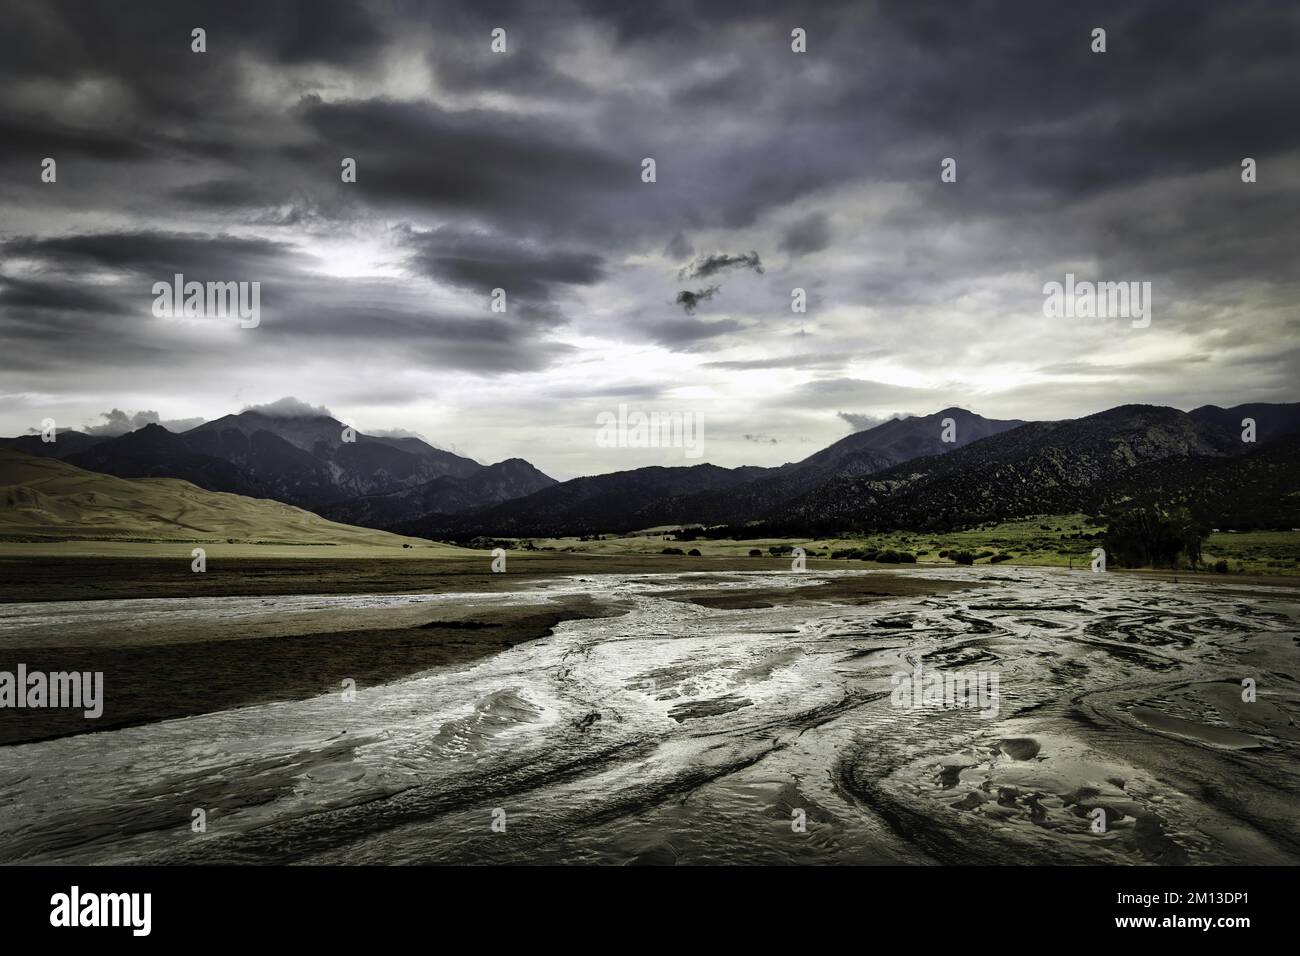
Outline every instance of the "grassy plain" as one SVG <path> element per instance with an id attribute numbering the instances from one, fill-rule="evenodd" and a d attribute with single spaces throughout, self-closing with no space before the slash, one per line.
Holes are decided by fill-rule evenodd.
<path id="1" fill-rule="evenodd" d="M 677 541 L 668 528 L 626 536 L 606 536 L 600 541 L 585 541 L 575 538 L 534 539 L 534 547 L 572 553 L 613 555 L 652 554 L 667 548 L 698 549 L 705 558 L 747 558 L 757 563 L 773 560 L 770 548 L 802 546 L 811 558 L 851 549 L 908 552 L 916 556 L 918 565 L 953 565 L 952 560 L 940 552 L 966 551 L 979 556 L 975 565 L 991 564 L 994 555 L 1011 555 L 1006 564 L 1080 569 L 1090 567 L 1093 549 L 1102 542 L 1091 537 L 1101 529 L 1088 524 L 1084 514 L 1043 516 L 952 532 L 938 533 L 901 531 L 849 538 L 710 540 Z M 1203 563 L 1210 566 L 1220 559 L 1228 562 L 1228 574 L 1273 575 L 1300 575 L 1300 531 L 1236 532 L 1221 530 L 1211 533 L 1204 546 Z M 748 558 L 753 548 L 762 552 L 762 557 Z"/>

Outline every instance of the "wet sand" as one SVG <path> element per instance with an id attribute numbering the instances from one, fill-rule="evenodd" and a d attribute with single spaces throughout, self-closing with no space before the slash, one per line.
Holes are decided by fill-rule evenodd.
<path id="1" fill-rule="evenodd" d="M 0 746 L 119 728 L 263 703 L 338 693 L 345 678 L 361 689 L 439 667 L 462 666 L 520 643 L 548 636 L 558 623 L 625 613 L 617 599 L 597 603 L 581 592 L 531 598 L 528 592 L 588 561 L 548 557 L 528 562 L 521 572 L 485 575 L 465 567 L 421 567 L 410 562 L 284 563 L 241 568 L 245 588 L 262 597 L 211 595 L 205 574 L 156 578 L 142 588 L 152 567 L 122 569 L 117 562 L 81 569 L 82 594 L 124 587 L 147 593 L 122 602 L 102 599 L 0 604 L 0 670 L 14 670 L 19 663 L 47 672 L 102 672 L 110 692 L 102 716 L 89 722 L 77 710 L 17 709 L 0 713 Z M 706 588 L 664 595 L 709 606 L 768 606 L 781 595 L 801 601 L 865 601 L 942 592 L 959 585 L 903 575 L 876 575 L 868 588 L 858 574 L 793 589 L 754 588 L 748 577 L 715 574 L 665 575 L 676 583 L 730 580 L 738 588 L 719 598 Z M 664 563 L 616 559 L 614 565 L 658 568 Z M 161 601 L 149 592 L 160 588 L 170 596 Z M 297 593 L 324 584 L 328 590 Z"/>
<path id="2" fill-rule="evenodd" d="M 107 693 L 102 716 L 87 721 L 80 711 L 63 709 L 9 710 L 0 717 L 0 746 L 115 729 L 270 702 L 305 699 L 324 694 L 342 694 L 345 679 L 358 691 L 434 668 L 462 666 L 522 642 L 548 636 L 560 622 L 601 616 L 612 612 L 577 594 L 536 606 L 424 608 L 416 622 L 399 627 L 385 626 L 384 615 L 373 613 L 365 628 L 282 633 L 293 628 L 263 628 L 261 634 L 223 637 L 223 628 L 180 623 L 155 629 L 141 628 L 107 639 L 108 627 L 87 635 L 23 643 L 20 635 L 0 633 L 0 670 L 13 670 L 18 662 L 49 672 L 102 672 Z M 47 646 L 51 641 L 75 642 L 75 646 Z"/>
<path id="3" fill-rule="evenodd" d="M 956 568 L 886 571 L 572 575 L 501 591 L 28 604 L 0 607 L 0 647 L 91 647 L 104 639 L 146 655 L 216 635 L 251 652 L 293 634 L 408 631 L 420 622 L 441 621 L 447 642 L 489 634 L 483 608 L 552 613 L 580 596 L 609 616 L 562 619 L 544 636 L 365 687 L 348 703 L 334 690 L 0 749 L 0 862 L 217 863 L 709 863 L 1294 864 L 1300 861 L 1300 821 L 1293 810 L 1300 787 L 1300 604 L 1293 588 L 1258 585 L 1194 587 L 1134 575 Z M 892 675 L 922 667 L 929 673 L 994 672 L 1001 678 L 995 710 L 902 707 L 891 699 Z M 190 831 L 190 812 L 200 806 L 210 813 L 207 834 Z M 496 809 L 509 815 L 508 832 L 492 830 Z M 1245 678 L 1258 682 L 1258 699 L 1242 700 Z"/>

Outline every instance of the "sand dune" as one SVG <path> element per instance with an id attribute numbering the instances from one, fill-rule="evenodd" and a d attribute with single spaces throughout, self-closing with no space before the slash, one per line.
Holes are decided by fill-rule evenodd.
<path id="1" fill-rule="evenodd" d="M 150 542 L 183 541 L 233 543 L 243 545 L 303 545 L 358 546 L 410 551 L 418 549 L 423 558 L 435 550 L 458 555 L 459 549 L 379 531 L 331 522 L 304 510 L 276 501 L 207 491 L 185 481 L 165 478 L 122 479 L 81 469 L 67 463 L 0 448 L 0 535 L 12 541 L 66 541 L 70 539 Z"/>

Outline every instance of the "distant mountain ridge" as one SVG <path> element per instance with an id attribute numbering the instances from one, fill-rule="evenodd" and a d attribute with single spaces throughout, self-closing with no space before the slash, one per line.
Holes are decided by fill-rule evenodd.
<path id="1" fill-rule="evenodd" d="M 1210 519 L 1287 523 L 1298 492 L 1289 444 L 1300 432 L 1300 404 L 1255 403 L 1229 408 L 1206 404 L 1187 413 L 1163 406 L 1125 405 L 1080 418 L 1049 422 L 989 419 L 953 406 L 929 415 L 897 418 L 854 433 L 801 460 L 776 467 L 656 466 L 556 482 L 520 458 L 485 466 L 420 440 L 362 435 L 325 414 L 281 417 L 252 409 L 176 434 L 154 424 L 115 438 L 66 431 L 48 445 L 35 435 L 0 440 L 0 445 L 63 459 L 77 466 L 125 478 L 182 477 L 203 488 L 283 501 L 345 523 L 452 541 L 479 536 L 534 537 L 626 532 L 661 526 L 702 525 L 762 526 L 776 533 L 824 533 L 895 528 L 948 528 L 1032 514 L 1090 511 L 1153 497 L 1186 502 Z M 1243 418 L 1254 422 L 1254 443 L 1243 432 Z"/>
<path id="2" fill-rule="evenodd" d="M 871 428 L 851 434 L 793 466 L 800 468 L 826 468 L 846 459 L 859 458 L 872 454 L 891 465 L 927 455 L 940 454 L 963 447 L 973 442 L 1027 424 L 1020 420 L 1000 420 L 988 419 L 959 407 L 949 407 L 930 415 L 891 419 Z M 944 439 L 947 421 L 951 421 L 951 442 Z"/>
<path id="3" fill-rule="evenodd" d="M 62 459 L 110 439 L 106 436 L 94 435 L 70 429 L 57 431 L 54 436 L 55 441 L 45 442 L 40 434 L 30 434 L 8 438 L 0 438 L 0 448 L 12 449 L 37 457 Z"/>
<path id="4" fill-rule="evenodd" d="M 554 485 L 525 497 L 455 515 L 433 514 L 391 526 L 410 529 L 401 533 L 416 535 L 439 535 L 453 531 L 490 534 L 530 536 L 552 533 L 548 529 L 567 534 L 585 534 L 645 527 L 659 523 L 660 513 L 653 508 L 662 498 L 725 490 L 749 480 L 767 469 L 746 468 L 729 469 L 709 464 L 677 467 L 653 466 L 598 476 L 582 477 Z M 520 500 L 528 502 L 525 507 L 515 507 Z"/>
<path id="5" fill-rule="evenodd" d="M 1250 403 L 1227 409 L 1212 405 L 1201 406 L 1188 413 L 1194 420 L 1214 425 L 1227 432 L 1241 433 L 1244 419 L 1250 419 L 1255 422 L 1257 442 L 1265 442 L 1281 436 L 1300 432 L 1300 403 L 1277 404 L 1261 403 Z"/>
<path id="6" fill-rule="evenodd" d="M 512 458 L 483 468 L 467 476 L 445 475 L 425 483 L 390 492 L 353 498 L 325 507 L 321 513 L 332 520 L 368 527 L 381 528 L 412 520 L 412 516 L 422 516 L 432 513 L 454 513 L 486 504 L 500 502 L 529 495 L 558 483 L 522 459 Z"/>
<path id="7" fill-rule="evenodd" d="M 282 416 L 248 409 L 176 434 L 155 423 L 116 437 L 91 436 L 75 432 L 59 433 L 54 443 L 42 443 L 38 435 L 2 440 L 0 446 L 67 461 L 81 468 L 122 478 L 179 478 L 206 490 L 272 499 L 322 514 L 334 507 L 347 514 L 376 515 L 370 526 L 406 519 L 433 510 L 458 510 L 540 490 L 555 481 L 518 458 L 491 467 L 438 448 L 416 437 L 368 436 L 325 414 Z M 385 505 L 345 506 L 348 501 L 406 492 Z"/>
<path id="8" fill-rule="evenodd" d="M 1048 422 L 996 421 L 954 407 L 926 416 L 892 420 L 849 436 L 800 462 L 769 469 L 699 471 L 714 466 L 622 472 L 566 482 L 536 494 L 452 515 L 430 515 L 391 527 L 403 533 L 457 539 L 472 535 L 553 536 L 629 531 L 668 525 L 759 525 L 777 533 L 803 534 L 898 528 L 954 528 L 985 521 L 1052 512 L 1095 511 L 1113 503 L 1142 498 L 1141 482 L 1161 474 L 1180 477 L 1167 488 L 1169 498 L 1193 503 L 1208 517 L 1227 510 L 1227 484 L 1241 480 L 1255 522 L 1267 519 L 1261 503 L 1300 489 L 1300 474 L 1287 491 L 1284 451 L 1273 451 L 1270 445 L 1300 432 L 1300 405 L 1254 405 L 1225 409 L 1207 405 L 1191 413 L 1159 406 L 1127 405 L 1077 419 Z M 1261 437 L 1253 445 L 1242 440 L 1241 418 L 1254 417 Z M 1218 498 L 1196 492 L 1196 483 L 1212 474 L 1220 477 Z M 1276 503 L 1277 522 L 1288 523 L 1289 503 Z M 951 420 L 953 442 L 943 441 L 946 420 Z"/>
<path id="9" fill-rule="evenodd" d="M 949 408 L 931 415 L 894 419 L 847 437 L 803 460 L 773 468 L 725 469 L 710 465 L 676 468 L 647 468 L 577 479 L 539 493 L 453 516 L 433 515 L 391 526 L 405 533 L 434 535 L 497 534 L 540 536 L 628 531 L 668 524 L 741 524 L 767 515 L 800 495 L 839 477 L 874 473 L 920 454 L 942 454 L 985 437 L 1021 426 L 1023 422 L 989 420 L 963 409 Z"/>
<path id="10" fill-rule="evenodd" d="M 764 518 L 821 528 L 847 526 L 868 530 L 896 527 L 944 528 L 1034 514 L 1077 511 L 1095 507 L 1102 487 L 1130 470 L 1153 463 L 1197 457 L 1225 457 L 1248 452 L 1239 437 L 1175 409 L 1129 404 L 1079 419 L 1028 424 L 987 438 L 943 456 L 926 456 L 872 475 L 841 477 L 794 501 L 782 515 L 767 514 Z"/>
<path id="11" fill-rule="evenodd" d="M 986 437 L 1021 426 L 1024 422 L 987 419 L 963 409 L 950 407 L 930 415 L 893 419 L 846 437 L 803 460 L 771 469 L 749 482 L 722 492 L 706 492 L 694 496 L 666 499 L 658 507 L 655 524 L 675 522 L 743 523 L 757 515 L 766 515 L 800 495 L 837 478 L 874 473 L 921 456 L 944 454 Z"/>

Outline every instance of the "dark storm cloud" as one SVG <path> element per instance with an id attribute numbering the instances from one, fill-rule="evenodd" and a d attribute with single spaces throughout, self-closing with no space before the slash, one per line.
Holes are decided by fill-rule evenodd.
<path id="1" fill-rule="evenodd" d="M 431 307 L 417 297 L 408 297 L 377 305 L 375 300 L 391 294 L 383 281 L 362 285 L 336 280 L 313 280 L 284 291 L 288 301 L 258 327 L 272 346 L 291 354 L 297 343 L 307 341 L 334 361 L 353 362 L 361 356 L 381 363 L 413 363 L 422 368 L 461 370 L 486 375 L 542 370 L 573 351 L 573 347 L 546 339 L 547 321 L 535 321 L 539 316 L 550 321 L 550 312 L 543 307 L 522 308 L 503 315 L 489 313 L 487 299 L 470 304 L 475 310 L 450 312 Z"/>
<path id="2" fill-rule="evenodd" d="M 1294 302 L 1300 289 L 1294 96 L 1300 85 L 1300 13 L 1274 3 L 883 3 L 671 2 L 649 5 L 566 2 L 182 2 L 143 7 L 58 1 L 7 6 L 0 31 L 0 219 L 0 305 L 1 364 L 16 391 L 77 394 L 86 375 L 116 365 L 121 388 L 159 369 L 304 369 L 336 379 L 339 391 L 397 401 L 402 385 L 363 386 L 376 369 L 547 373 L 554 365 L 606 356 L 547 337 L 599 302 L 582 334 L 645 340 L 675 352 L 736 349 L 702 368 L 724 386 L 748 370 L 790 369 L 772 400 L 819 412 L 943 407 L 951 392 L 843 378 L 804 380 L 880 352 L 912 382 L 1021 356 L 1009 317 L 1036 314 L 1043 282 L 1090 270 L 1100 279 L 1151 279 L 1158 305 L 1152 336 L 1173 329 L 1197 340 L 1148 348 L 1128 369 L 1101 340 L 1041 356 L 1045 383 L 1006 389 L 1017 400 L 1097 406 L 1173 392 L 1181 354 L 1198 372 L 1186 390 L 1208 393 L 1244 379 L 1281 395 L 1300 374 Z M 198 340 L 148 317 L 148 284 L 179 271 L 191 279 L 262 279 L 267 320 L 252 335 Z M 704 256 L 685 267 L 692 281 L 662 285 L 698 248 L 778 250 L 770 284 L 808 289 L 806 353 L 776 323 L 789 304 L 728 294 L 725 322 L 690 316 L 726 276 L 762 266 L 756 253 Z M 1062 362 L 1100 363 L 1108 381 L 1089 385 Z M 48 154 L 60 159 L 58 186 L 39 183 L 37 162 Z M 488 314 L 484 294 L 507 288 L 511 312 Z M 490 53 L 488 29 L 508 28 L 509 53 Z M 1241 157 L 1259 160 L 1259 183 L 1240 183 Z M 209 53 L 190 53 L 190 28 L 206 27 Z M 792 26 L 808 29 L 808 54 L 789 51 Z M 1089 52 L 1089 31 L 1107 28 L 1109 53 Z M 358 182 L 340 183 L 341 157 L 358 159 Z M 643 156 L 657 157 L 658 182 L 638 181 Z M 939 161 L 957 158 L 958 182 L 939 183 Z M 83 415 L 123 402 L 104 394 Z"/>
<path id="3" fill-rule="evenodd" d="M 223 158 L 242 159 L 240 146 L 233 141 L 193 130 L 182 136 L 165 133 L 152 126 L 118 123 L 97 127 L 87 122 L 74 126 L 42 117 L 8 112 L 4 101 L 0 99 L 0 143 L 5 147 L 0 154 L 0 166 L 17 179 L 19 185 L 35 185 L 38 181 L 39 163 L 49 156 L 57 161 L 60 182 L 69 183 L 69 174 L 84 176 L 101 171 L 115 172 L 121 164 L 131 164 L 120 173 L 126 177 L 139 177 L 139 165 L 147 161 L 166 162 L 192 162 Z M 56 201 L 61 197 L 45 193 L 45 199 Z"/>
<path id="4" fill-rule="evenodd" d="M 114 76 L 136 88 L 147 101 L 182 100 L 188 92 L 157 81 L 179 67 L 195 62 L 190 47 L 191 29 L 202 26 L 208 33 L 208 55 L 225 51 L 256 54 L 278 63 L 331 63 L 353 65 L 377 53 L 385 43 L 391 19 L 379 16 L 379 6 L 340 0 L 274 0 L 254 5 L 229 4 L 221 0 L 177 0 L 136 11 L 119 4 L 88 4 L 70 0 L 55 0 L 39 4 L 12 4 L 5 7 L 6 29 L 0 36 L 0 74 L 62 76 L 84 73 Z M 220 68 L 222 57 L 214 56 L 209 68 Z"/>
<path id="5" fill-rule="evenodd" d="M 463 234 L 444 229 L 426 233 L 408 233 L 405 242 L 413 251 L 408 264 L 421 273 L 459 287 L 475 290 L 485 295 L 495 288 L 504 288 L 508 296 L 534 300 L 548 300 L 557 285 L 593 285 L 605 275 L 602 259 L 593 253 L 561 251 L 494 234 Z"/>
<path id="6" fill-rule="evenodd" d="M 780 250 L 793 256 L 804 255 L 825 249 L 830 244 L 831 236 L 829 217 L 822 213 L 813 213 L 790 226 L 785 232 L 780 243 Z"/>
<path id="7" fill-rule="evenodd" d="M 81 288 L 65 282 L 41 281 L 0 276 L 0 314 L 7 309 L 27 311 L 62 311 L 92 313 L 111 313 L 119 307 L 114 298 L 92 289 Z"/>
<path id="8" fill-rule="evenodd" d="M 687 314 L 694 314 L 699 303 L 711 299 L 719 290 L 719 286 L 715 285 L 701 290 L 683 290 L 677 293 L 675 304 L 680 305 Z"/>
<path id="9" fill-rule="evenodd" d="M 0 356 L 0 366 L 12 370 L 50 371 L 75 377 L 78 364 L 105 361 L 131 363 L 165 361 L 176 344 L 151 332 L 154 282 L 172 283 L 179 272 L 189 281 L 256 281 L 291 286 L 303 259 L 281 243 L 258 239 L 147 231 L 17 238 L 0 244 L 0 257 L 11 274 L 0 276 L 0 331 L 9 346 Z"/>
<path id="10" fill-rule="evenodd" d="M 262 185 L 245 181 L 229 179 L 214 179 L 180 186 L 171 190 L 170 195 L 183 203 L 213 208 L 226 209 L 269 204 L 273 199 Z"/>
<path id="11" fill-rule="evenodd" d="M 507 31 L 507 52 L 502 55 L 491 53 L 486 42 L 480 45 L 446 46 L 430 55 L 431 63 L 440 83 L 448 89 L 460 92 L 475 91 L 487 87 L 522 96 L 575 97 L 593 94 L 593 90 L 579 78 L 561 72 L 555 67 L 565 59 L 556 52 L 562 49 L 563 38 L 556 35 L 561 32 L 553 29 L 540 36 L 531 31 L 513 30 L 513 44 Z M 491 36 L 486 22 L 475 27 L 479 37 Z"/>
<path id="12" fill-rule="evenodd" d="M 738 268 L 750 269 L 759 274 L 763 273 L 763 267 L 758 253 L 751 251 L 750 253 L 733 255 L 722 253 L 701 256 L 679 271 L 680 278 L 708 278 L 726 270 Z"/>
<path id="13" fill-rule="evenodd" d="M 302 118 L 329 149 L 295 147 L 290 154 L 297 159 L 318 159 L 336 175 L 339 156 L 352 156 L 358 161 L 357 191 L 374 201 L 408 208 L 412 205 L 484 218 L 500 223 L 543 220 L 552 229 L 585 211 L 589 214 L 602 193 L 635 185 L 636 163 L 558 130 L 555 123 L 499 111 L 475 110 L 454 113 L 429 104 L 374 100 L 330 104 L 308 99 L 301 108 Z"/>
<path id="14" fill-rule="evenodd" d="M 1293 9 L 1281 17 L 1268 3 L 1232 4 L 1153 2 L 1141 4 L 1106 3 L 1059 10 L 1040 4 L 881 4 L 878 42 L 913 52 L 927 62 L 943 62 L 944 70 L 876 74 L 891 121 L 913 131 L 919 144 L 930 134 L 940 155 L 958 158 L 959 180 L 999 188 L 1017 184 L 1075 197 L 1217 166 L 1231 168 L 1244 155 L 1284 153 L 1300 144 L 1300 127 L 1287 119 L 1298 74 L 1294 53 L 1300 34 L 1300 20 Z M 1107 53 L 1094 55 L 1089 48 L 1091 29 L 1099 25 L 1107 30 Z M 847 109 L 865 90 L 855 84 L 844 89 L 840 106 Z"/>
<path id="15" fill-rule="evenodd" d="M 3 146 L 5 161 L 35 164 L 49 155 L 56 158 L 68 154 L 110 162 L 143 159 L 151 152 L 139 138 L 125 135 L 119 132 L 72 127 L 45 119 L 0 116 L 0 142 Z"/>
<path id="16" fill-rule="evenodd" d="M 415 356 L 435 367 L 460 369 L 484 374 L 539 370 L 570 350 L 567 346 L 544 341 L 526 319 L 558 321 L 547 299 L 550 283 L 590 280 L 596 264 L 538 253 L 511 259 L 525 293 L 520 317 L 457 314 L 431 308 L 419 294 L 396 296 L 390 284 L 333 278 L 311 270 L 318 263 L 284 243 L 222 235 L 210 237 L 183 233 L 121 232 L 10 240 L 0 247 L 9 262 L 34 263 L 40 279 L 0 276 L 0 327 L 11 344 L 0 365 L 12 369 L 63 368 L 79 362 L 139 360 L 183 347 L 184 338 L 162 338 L 158 332 L 175 328 L 152 317 L 153 282 L 172 282 L 178 272 L 188 281 L 260 281 L 264 322 L 238 345 L 200 340 L 202 350 L 255 348 L 257 357 L 267 360 L 280 353 L 290 357 L 307 341 L 317 356 L 345 361 L 363 342 L 372 355 Z M 442 264 L 449 273 L 472 274 L 467 255 Z M 125 319 L 106 332 L 105 319 Z"/>
<path id="17" fill-rule="evenodd" d="M 108 268 L 164 280 L 177 271 L 201 281 L 212 279 L 256 278 L 278 268 L 296 255 L 288 245 L 267 239 L 154 231 L 96 233 L 48 238 L 22 237 L 0 245 L 7 258 L 34 258 L 46 269 L 67 274 L 90 268 Z"/>

